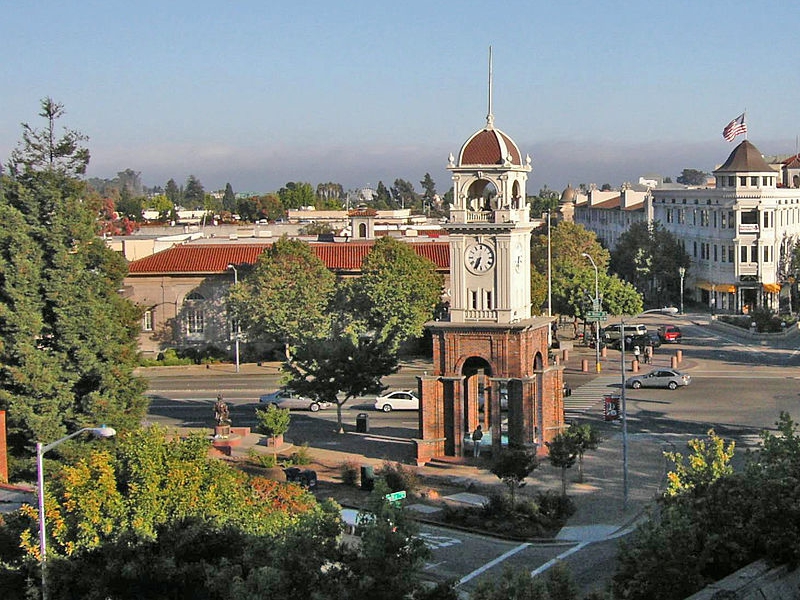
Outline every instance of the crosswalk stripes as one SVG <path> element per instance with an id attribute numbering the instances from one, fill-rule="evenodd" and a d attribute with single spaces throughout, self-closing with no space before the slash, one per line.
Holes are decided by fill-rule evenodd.
<path id="1" fill-rule="evenodd" d="M 620 391 L 620 377 L 616 375 L 602 375 L 595 378 L 591 381 L 572 390 L 572 394 L 564 398 L 564 411 L 566 416 L 575 415 L 579 414 L 591 409 L 594 409 L 602 411 L 603 397 L 610 394 L 618 395 Z"/>

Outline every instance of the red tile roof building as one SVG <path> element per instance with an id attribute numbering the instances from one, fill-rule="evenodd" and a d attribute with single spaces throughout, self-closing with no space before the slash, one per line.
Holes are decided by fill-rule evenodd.
<path id="1" fill-rule="evenodd" d="M 146 355 L 154 355 L 168 348 L 214 345 L 221 348 L 230 347 L 232 334 L 225 304 L 227 291 L 234 279 L 234 272 L 227 266 L 242 267 L 252 265 L 272 243 L 232 244 L 192 244 L 176 246 L 130 263 L 124 287 L 126 296 L 145 310 L 140 337 L 140 351 Z M 360 275 L 362 262 L 373 246 L 373 241 L 350 243 L 310 243 L 312 249 L 331 271 L 343 277 Z M 449 277 L 449 250 L 447 242 L 408 242 L 418 255 L 428 258 L 445 277 Z"/>

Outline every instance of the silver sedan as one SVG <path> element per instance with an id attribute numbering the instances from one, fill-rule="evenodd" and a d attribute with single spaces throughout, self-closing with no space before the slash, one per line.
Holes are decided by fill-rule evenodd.
<path id="1" fill-rule="evenodd" d="M 259 399 L 261 403 L 272 404 L 280 408 L 293 409 L 308 410 L 315 413 L 321 409 L 327 409 L 331 407 L 332 403 L 321 401 L 317 401 L 311 398 L 298 394 L 293 391 L 286 388 L 283 388 L 269 394 L 262 395 Z"/>
<path id="2" fill-rule="evenodd" d="M 666 388 L 673 390 L 680 386 L 684 386 L 689 385 L 691 379 L 690 375 L 671 369 L 662 368 L 654 370 L 644 375 L 630 377 L 627 381 L 627 386 L 636 389 L 645 387 L 660 388 Z"/>

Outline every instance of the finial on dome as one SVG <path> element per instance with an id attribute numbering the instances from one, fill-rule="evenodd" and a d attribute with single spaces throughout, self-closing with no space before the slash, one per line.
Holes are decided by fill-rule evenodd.
<path id="1" fill-rule="evenodd" d="M 454 164 L 454 157 L 452 153 L 453 152 L 450 152 L 448 158 L 448 164 L 449 166 L 453 166 Z"/>

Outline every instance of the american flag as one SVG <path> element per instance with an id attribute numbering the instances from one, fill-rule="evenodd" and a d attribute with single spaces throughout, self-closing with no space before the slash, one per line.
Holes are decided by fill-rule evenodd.
<path id="1" fill-rule="evenodd" d="M 746 134 L 747 130 L 747 126 L 745 120 L 745 113 L 742 114 L 730 122 L 724 129 L 722 133 L 725 140 L 730 142 L 737 136 L 740 134 Z"/>

